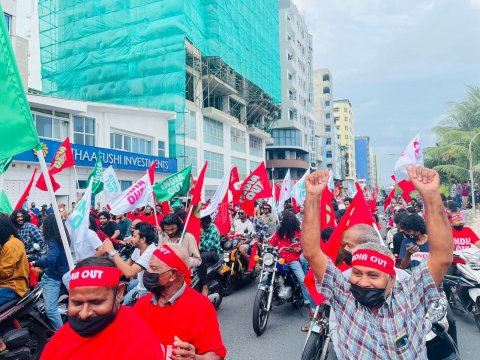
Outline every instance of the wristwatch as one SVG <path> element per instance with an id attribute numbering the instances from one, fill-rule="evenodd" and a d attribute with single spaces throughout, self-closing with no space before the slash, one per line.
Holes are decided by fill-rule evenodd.
<path id="1" fill-rule="evenodd" d="M 112 256 L 112 258 L 116 255 L 118 255 L 118 251 L 116 250 L 114 250 L 108 253 L 111 258 Z"/>

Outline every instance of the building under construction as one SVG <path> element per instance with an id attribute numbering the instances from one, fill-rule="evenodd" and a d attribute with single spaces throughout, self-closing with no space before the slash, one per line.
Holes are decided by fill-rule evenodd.
<path id="1" fill-rule="evenodd" d="M 269 131 L 279 115 L 280 87 L 280 69 L 278 23 L 278 0 L 253 1 L 191 0 L 68 0 L 39 0 L 39 13 L 43 91 L 46 95 L 92 101 L 97 101 L 176 111 L 178 117 L 169 124 L 169 140 L 167 155 L 178 159 L 179 168 L 191 164 L 196 174 L 204 161 L 209 161 L 206 183 L 207 198 L 230 166 L 237 166 L 241 177 L 246 175 L 265 159 L 265 145 L 271 141 Z M 132 133 L 140 124 L 132 124 Z"/>

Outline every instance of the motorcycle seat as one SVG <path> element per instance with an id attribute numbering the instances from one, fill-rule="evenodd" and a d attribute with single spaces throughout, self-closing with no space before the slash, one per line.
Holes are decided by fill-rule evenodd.
<path id="1" fill-rule="evenodd" d="M 20 300 L 21 299 L 14 299 L 0 306 L 0 314 L 4 313 L 7 310 L 17 304 Z"/>

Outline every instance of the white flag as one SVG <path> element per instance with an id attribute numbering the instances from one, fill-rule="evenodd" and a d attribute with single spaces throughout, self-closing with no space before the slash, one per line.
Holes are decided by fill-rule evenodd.
<path id="1" fill-rule="evenodd" d="M 328 186 L 329 190 L 333 193 L 334 192 L 335 182 L 334 184 L 333 168 L 331 168 L 329 169 L 329 173 Z"/>
<path id="2" fill-rule="evenodd" d="M 68 217 L 66 221 L 66 225 L 69 233 L 73 250 L 74 259 L 78 260 L 78 254 L 83 254 L 86 252 L 81 249 L 85 246 L 89 246 L 86 240 L 88 236 L 89 226 L 89 221 L 92 193 L 92 183 L 91 181 L 81 200 L 77 204 L 74 210 Z"/>
<path id="3" fill-rule="evenodd" d="M 122 193 L 120 185 L 114 170 L 112 166 L 110 166 L 104 170 L 103 175 L 103 181 L 104 185 L 103 192 L 105 196 L 107 201 L 111 201 L 118 197 Z"/>
<path id="4" fill-rule="evenodd" d="M 291 198 L 292 184 L 290 172 L 290 169 L 288 169 L 284 179 L 281 187 L 279 199 L 278 210 L 280 212 L 282 212 L 284 208 L 284 202 Z"/>
<path id="5" fill-rule="evenodd" d="M 202 217 L 213 214 L 216 210 L 217 211 L 220 204 L 224 198 L 229 186 L 229 182 L 230 178 L 231 170 L 227 172 L 226 172 L 222 181 L 215 193 L 209 204 L 208 204 L 206 208 L 200 211 L 200 216 Z"/>
<path id="6" fill-rule="evenodd" d="M 296 201 L 298 205 L 302 205 L 303 206 L 305 200 L 306 192 L 305 182 L 306 178 L 310 173 L 310 169 L 308 169 L 302 177 L 293 187 L 292 192 L 292 196 Z"/>
<path id="7" fill-rule="evenodd" d="M 402 153 L 397 161 L 395 165 L 395 176 L 397 183 L 401 181 L 409 178 L 407 168 L 410 165 L 416 165 L 423 166 L 424 162 L 423 155 L 420 143 L 420 137 L 418 133 L 415 138 L 411 140 Z"/>
<path id="8" fill-rule="evenodd" d="M 137 208 L 142 207 L 148 205 L 154 206 L 153 190 L 151 185 L 149 176 L 148 171 L 143 177 L 130 187 L 121 194 L 111 205 L 110 203 L 111 210 L 110 212 L 114 215 L 118 215 L 132 211 Z"/>

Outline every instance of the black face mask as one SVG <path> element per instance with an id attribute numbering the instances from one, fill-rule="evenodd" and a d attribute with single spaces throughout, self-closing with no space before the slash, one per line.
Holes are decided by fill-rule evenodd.
<path id="1" fill-rule="evenodd" d="M 152 273 L 145 270 L 143 276 L 143 284 L 148 291 L 153 293 L 158 298 L 165 289 L 165 286 L 159 284 L 159 278 L 160 274 L 158 273 Z"/>
<path id="2" fill-rule="evenodd" d="M 113 309 L 115 305 L 117 290 L 115 290 L 114 295 L 114 302 L 111 311 L 107 314 L 88 318 L 83 320 L 78 317 L 72 317 L 68 316 L 68 320 L 71 328 L 79 335 L 82 337 L 87 338 L 95 336 L 111 324 L 115 319 L 116 315 Z"/>
<path id="3" fill-rule="evenodd" d="M 343 254 L 343 260 L 347 265 L 351 266 L 352 258 L 352 253 L 344 249 Z"/>
<path id="4" fill-rule="evenodd" d="M 457 225 L 453 226 L 454 229 L 458 231 L 461 231 L 463 229 L 464 225 L 463 224 L 461 225 Z"/>
<path id="5" fill-rule="evenodd" d="M 369 288 L 365 288 L 358 286 L 354 284 L 351 284 L 350 289 L 355 299 L 362 305 L 369 308 L 380 307 L 386 301 L 385 294 L 385 289 Z"/>

